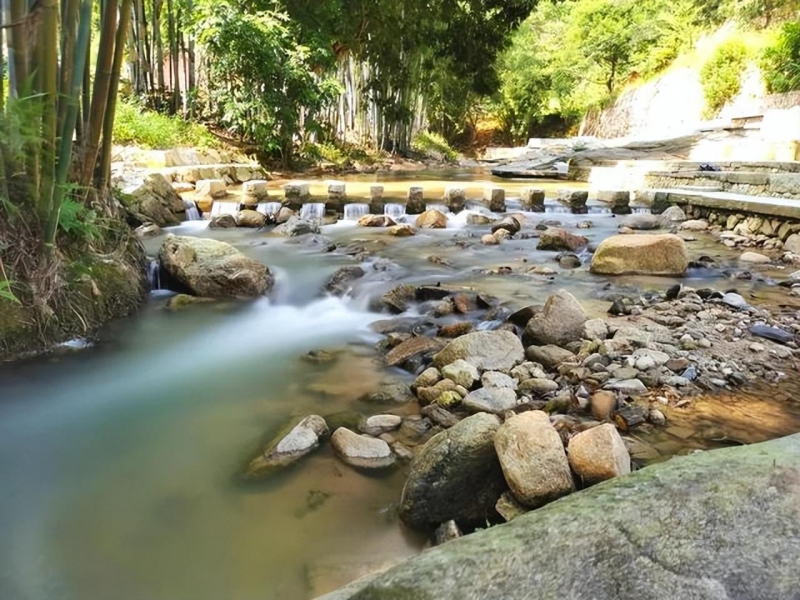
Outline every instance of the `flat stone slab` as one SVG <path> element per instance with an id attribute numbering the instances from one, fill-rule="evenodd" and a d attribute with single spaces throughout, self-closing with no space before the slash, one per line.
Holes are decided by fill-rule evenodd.
<path id="1" fill-rule="evenodd" d="M 764 197 L 730 193 L 726 192 L 696 191 L 685 189 L 658 189 L 651 192 L 665 194 L 668 203 L 683 205 L 688 205 L 741 212 L 748 212 L 770 216 L 797 219 L 799 211 L 798 199 L 791 198 Z"/>

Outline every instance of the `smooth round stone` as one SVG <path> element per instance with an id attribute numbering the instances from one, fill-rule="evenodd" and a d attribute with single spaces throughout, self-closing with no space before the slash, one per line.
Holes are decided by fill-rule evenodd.
<path id="1" fill-rule="evenodd" d="M 332 446 L 338 457 L 346 463 L 357 468 L 371 469 L 388 467 L 394 464 L 395 456 L 386 442 L 382 440 L 363 435 L 356 434 L 348 429 L 341 427 L 334 432 L 331 439 Z"/>

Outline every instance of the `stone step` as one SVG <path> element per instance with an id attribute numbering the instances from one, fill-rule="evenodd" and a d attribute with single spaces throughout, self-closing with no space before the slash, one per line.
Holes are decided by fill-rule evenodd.
<path id="1" fill-rule="evenodd" d="M 180 182 L 195 183 L 200 180 L 209 179 L 222 179 L 229 185 L 254 180 L 261 180 L 266 178 L 266 172 L 258 163 L 220 163 L 216 164 L 170 167 L 156 170 L 161 173 L 172 182 Z"/>
<path id="2" fill-rule="evenodd" d="M 701 191 L 675 188 L 649 189 L 641 193 L 659 204 L 687 205 L 736 212 L 742 212 L 787 219 L 800 219 L 800 201 L 792 198 L 754 196 L 727 192 Z"/>
<path id="3" fill-rule="evenodd" d="M 743 171 L 707 171 L 667 172 L 650 172 L 644 179 L 644 188 L 664 189 L 679 188 L 683 189 L 694 188 L 706 188 L 717 187 L 719 191 L 744 195 L 766 197 L 800 198 L 800 173 L 783 172 L 779 173 L 767 173 Z"/>

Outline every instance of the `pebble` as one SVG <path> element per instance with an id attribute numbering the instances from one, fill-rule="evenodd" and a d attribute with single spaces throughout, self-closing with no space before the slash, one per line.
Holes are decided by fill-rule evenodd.
<path id="1" fill-rule="evenodd" d="M 762 352 L 766 349 L 764 345 L 759 343 L 754 343 L 749 346 L 750 350 L 754 352 Z"/>
<path id="2" fill-rule="evenodd" d="M 663 412 L 657 409 L 653 409 L 649 411 L 648 420 L 653 424 L 657 426 L 662 426 L 666 425 L 667 420 Z"/>

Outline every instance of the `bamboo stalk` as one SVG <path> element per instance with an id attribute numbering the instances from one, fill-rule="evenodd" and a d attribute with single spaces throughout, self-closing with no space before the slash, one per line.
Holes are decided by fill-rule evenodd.
<path id="1" fill-rule="evenodd" d="M 42 14 L 38 43 L 39 63 L 37 71 L 42 98 L 41 171 L 38 198 L 39 211 L 46 230 L 50 230 L 49 218 L 53 209 L 56 163 L 56 143 L 58 112 L 58 13 L 59 9 L 58 0 L 41 0 Z M 45 244 L 51 244 L 52 240 L 45 236 Z"/>

